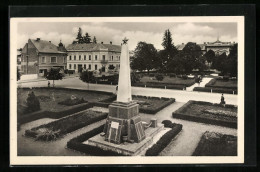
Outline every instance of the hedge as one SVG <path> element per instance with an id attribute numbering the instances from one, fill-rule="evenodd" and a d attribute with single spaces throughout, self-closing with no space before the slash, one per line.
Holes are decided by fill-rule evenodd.
<path id="1" fill-rule="evenodd" d="M 188 114 L 183 113 L 183 110 L 187 108 L 189 105 L 194 103 L 202 105 L 223 106 L 219 104 L 208 103 L 210 102 L 194 101 L 190 101 L 188 102 L 180 108 L 174 112 L 172 113 L 172 117 L 175 118 L 186 120 L 203 123 L 215 125 L 225 126 L 226 127 L 233 128 L 237 128 L 237 121 L 224 121 L 220 119 L 216 119 L 204 118 L 203 117 L 187 115 Z M 227 104 L 225 107 L 232 108 L 237 108 L 236 106 Z"/>
<path id="2" fill-rule="evenodd" d="M 237 90 L 237 86 L 226 86 L 214 85 L 218 79 L 220 81 L 225 81 L 225 80 L 217 78 L 216 80 L 215 78 L 213 79 L 204 86 L 206 87 L 213 88 L 228 89 Z"/>
<path id="3" fill-rule="evenodd" d="M 72 132 L 86 126 L 99 121 L 107 118 L 107 113 L 105 113 L 101 115 L 93 118 L 91 118 L 84 122 L 81 122 L 72 126 L 71 127 L 66 129 L 67 130 L 63 130 L 59 133 L 59 137 L 60 137 L 67 134 L 68 133 Z M 31 137 L 36 137 L 38 133 L 37 132 L 38 129 L 43 128 L 49 128 L 48 126 L 52 125 L 56 125 L 54 124 L 60 121 L 58 120 L 56 121 L 54 121 L 50 123 L 44 124 L 34 128 L 25 131 L 25 135 Z"/>
<path id="4" fill-rule="evenodd" d="M 131 86 L 140 87 L 145 87 L 145 86 L 149 88 L 160 88 L 165 89 L 165 85 L 166 87 L 166 89 L 174 89 L 181 90 L 186 89 L 186 86 L 181 84 L 170 84 L 164 83 L 150 82 L 144 83 L 138 82 L 140 83 L 135 83 Z"/>
<path id="5" fill-rule="evenodd" d="M 102 125 L 88 132 L 78 136 L 74 138 L 67 142 L 67 147 L 74 150 L 82 152 L 89 155 L 96 156 L 124 156 L 124 155 L 108 150 L 104 150 L 98 147 L 90 145 L 85 144 L 81 143 L 96 135 L 97 135 L 104 131 L 103 130 L 105 125 Z"/>
<path id="6" fill-rule="evenodd" d="M 211 92 L 211 89 L 213 93 L 220 93 L 233 94 L 233 90 L 235 95 L 236 93 L 237 95 L 237 89 L 232 90 L 234 89 L 223 88 L 219 88 L 207 87 L 196 87 L 192 90 L 194 91 L 207 92 Z"/>
<path id="7" fill-rule="evenodd" d="M 171 130 L 166 133 L 150 148 L 146 151 L 145 156 L 158 156 L 163 150 L 171 141 L 182 129 L 182 125 L 180 124 L 174 124 Z"/>

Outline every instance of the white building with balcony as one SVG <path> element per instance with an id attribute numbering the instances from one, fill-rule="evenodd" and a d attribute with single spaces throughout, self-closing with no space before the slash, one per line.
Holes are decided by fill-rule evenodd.
<path id="1" fill-rule="evenodd" d="M 67 56 L 67 68 L 68 70 L 72 70 L 76 73 L 80 72 L 83 69 L 87 69 L 91 71 L 97 71 L 101 70 L 103 72 L 108 72 L 109 70 L 109 66 L 114 65 L 115 69 L 119 69 L 120 65 L 121 46 L 119 45 L 113 45 L 111 41 L 110 44 L 103 44 L 103 42 L 99 43 L 95 43 L 97 44 L 92 43 L 88 44 L 71 44 L 66 47 L 68 55 Z"/>

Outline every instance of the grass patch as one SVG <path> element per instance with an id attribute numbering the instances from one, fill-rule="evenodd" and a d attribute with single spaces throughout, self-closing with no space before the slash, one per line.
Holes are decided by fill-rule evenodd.
<path id="1" fill-rule="evenodd" d="M 66 134 L 93 123 L 106 118 L 107 117 L 107 113 L 98 112 L 89 110 L 86 111 L 82 112 L 81 112 L 77 114 L 60 119 L 47 124 L 41 125 L 37 127 L 25 131 L 25 135 L 28 136 L 45 141 L 55 140 L 57 138 L 61 137 Z"/>
<path id="2" fill-rule="evenodd" d="M 228 104 L 224 106 L 219 104 L 215 104 L 207 102 L 195 101 L 189 101 L 179 109 L 172 113 L 173 118 L 178 118 L 192 121 L 205 123 L 214 125 L 218 125 L 233 128 L 237 128 L 237 107 L 233 105 L 228 105 Z"/>
<path id="3" fill-rule="evenodd" d="M 237 89 L 237 80 L 230 80 L 216 79 L 212 79 L 210 82 L 205 85 L 205 87 L 220 88 L 235 89 L 233 90 Z"/>
<path id="4" fill-rule="evenodd" d="M 18 94 L 17 108 L 18 122 L 21 124 L 42 118 L 52 118 L 57 119 L 89 108 L 92 107 L 94 102 L 97 102 L 111 97 L 112 93 L 94 91 L 82 90 L 73 89 L 59 88 L 48 88 L 44 87 L 42 88 L 35 88 L 31 89 L 27 88 L 18 88 Z M 26 100 L 29 92 L 33 91 L 35 95 L 39 98 L 40 102 L 40 106 L 41 110 L 31 113 L 26 113 Z M 78 99 L 75 101 L 70 101 L 72 94 Z"/>
<path id="5" fill-rule="evenodd" d="M 237 156 L 237 137 L 235 136 L 212 132 L 206 131 L 202 136 L 200 141 L 193 154 L 193 156 Z"/>
<path id="6" fill-rule="evenodd" d="M 157 97 L 141 96 L 133 95 L 132 97 L 133 101 L 136 101 L 139 105 L 139 112 L 142 113 L 151 114 L 155 114 L 164 108 L 175 102 L 175 99 L 173 98 L 161 98 Z M 98 102 L 95 103 L 95 106 L 104 107 L 108 107 L 112 102 L 116 100 L 116 96 L 114 95 L 109 98 L 102 101 Z"/>
<path id="7" fill-rule="evenodd" d="M 140 82 L 145 83 L 159 83 L 169 85 L 182 85 L 188 87 L 194 84 L 195 82 L 195 80 L 193 79 L 187 79 L 179 78 L 175 77 L 165 76 L 162 81 L 158 81 L 153 77 L 152 77 L 145 76 L 141 78 Z"/>
<path id="8" fill-rule="evenodd" d="M 194 91 L 205 92 L 210 92 L 212 91 L 214 93 L 218 93 L 233 94 L 237 94 L 237 89 L 222 88 L 208 87 L 196 87 L 192 90 Z"/>

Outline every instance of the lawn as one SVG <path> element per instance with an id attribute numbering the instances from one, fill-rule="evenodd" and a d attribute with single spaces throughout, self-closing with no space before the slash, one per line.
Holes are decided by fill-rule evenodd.
<path id="1" fill-rule="evenodd" d="M 81 103 L 94 102 L 102 100 L 107 98 L 111 96 L 111 94 L 106 94 L 95 92 L 80 90 L 67 89 L 53 88 L 44 88 L 24 89 L 18 88 L 18 100 L 17 104 L 18 108 L 18 116 L 24 114 L 24 110 L 26 107 L 26 100 L 28 96 L 28 93 L 32 91 L 34 92 L 35 96 L 39 98 L 41 111 L 45 111 L 56 112 L 67 110 L 74 107 L 70 105 L 60 104 L 60 102 L 63 102 L 71 98 L 72 95 L 81 100 L 85 100 L 79 103 Z"/>
<path id="2" fill-rule="evenodd" d="M 237 137 L 232 135 L 227 135 L 219 133 L 212 132 L 206 131 L 202 136 L 200 141 L 193 154 L 193 156 L 237 156 Z"/>
<path id="3" fill-rule="evenodd" d="M 139 112 L 141 113 L 154 114 L 161 110 L 167 106 L 175 102 L 175 99 L 173 98 L 163 98 L 155 97 L 141 96 L 133 95 L 132 97 L 133 101 L 137 102 L 139 105 Z M 95 107 L 96 106 L 108 107 L 112 102 L 116 100 L 116 96 L 111 96 L 111 98 L 107 99 L 106 100 L 95 103 Z"/>
<path id="4" fill-rule="evenodd" d="M 155 82 L 164 84 L 175 85 L 183 85 L 187 87 L 192 85 L 196 82 L 195 81 L 194 79 L 185 79 L 174 77 L 164 76 L 164 79 L 161 81 L 156 80 L 155 77 L 143 76 L 140 80 L 140 82 L 145 83 L 153 83 Z"/>
<path id="5" fill-rule="evenodd" d="M 47 141 L 54 140 L 57 138 L 61 137 L 66 134 L 93 123 L 106 118 L 107 117 L 107 113 L 98 112 L 90 110 L 86 110 L 86 111 L 78 113 L 77 114 L 66 117 L 47 124 L 41 125 L 30 130 L 26 130 L 25 133 L 26 136 L 34 137 L 37 139 Z"/>
<path id="6" fill-rule="evenodd" d="M 176 111 L 172 113 L 173 118 L 178 118 L 186 120 L 211 124 L 215 125 L 219 125 L 234 128 L 238 127 L 237 126 L 237 107 L 236 107 L 232 105 L 225 105 L 225 107 L 219 104 L 215 104 L 207 102 L 191 101 L 189 101 L 184 105 Z"/>
<path id="7" fill-rule="evenodd" d="M 235 89 L 237 89 L 237 80 L 230 80 L 226 81 L 219 79 L 212 79 L 207 85 L 206 83 L 206 87 L 219 88 Z"/>

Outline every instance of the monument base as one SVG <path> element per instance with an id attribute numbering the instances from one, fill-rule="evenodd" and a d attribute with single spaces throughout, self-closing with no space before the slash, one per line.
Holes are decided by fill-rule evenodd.
<path id="1" fill-rule="evenodd" d="M 139 154 L 150 145 L 153 141 L 153 137 L 158 133 L 164 128 L 162 124 L 157 124 L 159 125 L 155 128 L 147 128 L 145 131 L 146 138 L 138 143 L 133 143 L 125 142 L 127 143 L 116 144 L 109 142 L 105 141 L 104 137 L 100 136 L 100 134 L 97 135 L 89 139 L 85 142 L 83 143 L 98 147 L 104 150 L 108 150 L 116 152 L 121 154 L 126 155 L 134 156 Z"/>

